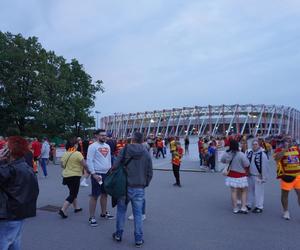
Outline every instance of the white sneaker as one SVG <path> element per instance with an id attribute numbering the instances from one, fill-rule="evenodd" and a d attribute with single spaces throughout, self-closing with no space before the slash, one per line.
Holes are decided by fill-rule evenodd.
<path id="1" fill-rule="evenodd" d="M 134 217 L 132 213 L 128 218 L 128 220 L 134 220 Z M 144 221 L 146 219 L 146 215 L 144 213 L 142 216 L 142 221 Z"/>
<path id="2" fill-rule="evenodd" d="M 290 220 L 290 216 L 289 211 L 285 211 L 284 210 L 283 215 L 282 217 L 286 220 Z"/>
<path id="3" fill-rule="evenodd" d="M 88 187 L 89 186 L 87 182 L 86 183 L 86 179 L 83 179 L 80 184 L 80 186 L 84 187 Z"/>

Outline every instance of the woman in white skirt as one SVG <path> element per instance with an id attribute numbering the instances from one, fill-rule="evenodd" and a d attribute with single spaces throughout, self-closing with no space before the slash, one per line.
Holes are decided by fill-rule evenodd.
<path id="1" fill-rule="evenodd" d="M 248 181 L 247 179 L 249 168 L 250 163 L 244 153 L 240 152 L 239 148 L 239 144 L 236 140 L 231 140 L 229 150 L 222 156 L 221 161 L 223 163 L 229 164 L 229 172 L 226 178 L 225 182 L 226 186 L 231 187 L 231 197 L 233 209 L 233 213 L 237 214 L 238 213 L 247 214 L 248 212 L 246 205 L 247 201 L 247 193 Z M 241 209 L 238 207 L 237 203 L 238 193 L 240 193 L 242 202 Z"/>

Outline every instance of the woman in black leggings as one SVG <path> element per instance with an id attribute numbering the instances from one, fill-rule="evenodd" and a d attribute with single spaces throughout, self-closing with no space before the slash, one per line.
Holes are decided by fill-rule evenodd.
<path id="1" fill-rule="evenodd" d="M 76 138 L 74 138 L 67 142 L 66 149 L 66 153 L 62 157 L 61 161 L 61 165 L 63 169 L 62 173 L 63 177 L 63 185 L 67 185 L 69 191 L 69 195 L 66 199 L 62 207 L 59 211 L 59 215 L 63 218 L 67 218 L 66 212 L 69 206 L 72 204 L 74 208 L 75 213 L 82 211 L 82 208 L 79 207 L 77 203 L 77 196 L 79 191 L 80 183 L 80 179 L 82 175 L 84 169 L 88 171 L 87 165 L 81 152 L 77 151 L 78 144 Z"/>

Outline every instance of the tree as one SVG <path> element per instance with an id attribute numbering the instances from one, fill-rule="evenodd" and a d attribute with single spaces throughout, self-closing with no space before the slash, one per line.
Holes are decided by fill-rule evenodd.
<path id="1" fill-rule="evenodd" d="M 90 115 L 90 111 L 94 104 L 95 96 L 97 92 L 104 92 L 103 82 L 99 80 L 93 83 L 91 76 L 86 73 L 82 65 L 74 58 L 69 64 L 62 56 L 58 56 L 52 51 L 46 51 L 41 45 L 36 37 L 23 38 L 20 34 L 16 35 L 0 32 L 0 114 L 3 118 L 0 127 L 0 135 L 8 126 L 14 126 L 18 127 L 22 134 L 51 134 L 55 135 L 62 134 L 73 129 L 78 132 L 80 127 L 84 126 L 88 127 L 93 125 L 93 119 Z"/>

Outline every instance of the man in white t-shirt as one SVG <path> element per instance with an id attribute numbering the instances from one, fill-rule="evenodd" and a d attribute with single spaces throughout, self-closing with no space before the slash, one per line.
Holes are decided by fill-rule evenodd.
<path id="1" fill-rule="evenodd" d="M 97 129 L 94 134 L 96 139 L 94 143 L 89 146 L 87 154 L 87 162 L 88 168 L 91 174 L 91 180 L 92 192 L 90 196 L 89 210 L 90 214 L 89 222 L 91 226 L 98 226 L 97 222 L 95 218 L 95 211 L 98 198 L 100 196 L 101 213 L 100 217 L 108 219 L 115 218 L 107 212 L 107 195 L 104 188 L 103 183 L 107 175 L 107 174 L 111 167 L 111 161 L 110 146 L 104 142 L 106 142 L 106 131 L 102 129 Z"/>

